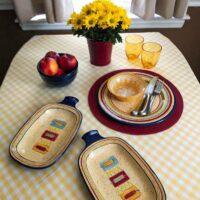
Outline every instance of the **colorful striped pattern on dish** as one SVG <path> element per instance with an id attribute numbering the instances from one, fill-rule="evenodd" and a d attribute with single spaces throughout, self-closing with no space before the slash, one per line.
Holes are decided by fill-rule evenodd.
<path id="1" fill-rule="evenodd" d="M 104 110 L 104 112 L 116 120 L 117 120 L 124 123 L 136 125 L 151 125 L 155 123 L 159 123 L 161 121 L 165 120 L 172 112 L 175 105 L 175 98 L 173 92 L 170 88 L 164 81 L 160 80 L 163 84 L 163 88 L 161 93 L 159 96 L 159 102 L 158 104 L 151 113 L 150 115 L 145 116 L 141 117 L 137 116 L 132 116 L 131 114 L 127 113 L 126 113 L 118 107 L 117 108 L 116 102 L 114 105 L 113 101 L 114 97 L 112 95 L 108 90 L 107 85 L 106 86 L 107 81 L 104 82 L 101 86 L 98 93 L 98 99 L 100 107 Z M 140 76 L 148 82 L 152 77 L 153 76 L 145 73 L 141 73 L 137 72 L 137 75 Z"/>

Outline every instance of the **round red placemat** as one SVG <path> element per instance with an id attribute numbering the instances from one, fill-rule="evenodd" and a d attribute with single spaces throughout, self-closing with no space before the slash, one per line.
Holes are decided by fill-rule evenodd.
<path id="1" fill-rule="evenodd" d="M 175 124 L 179 119 L 180 118 L 183 111 L 183 100 L 181 95 L 177 88 L 169 81 L 160 75 L 154 72 L 146 70 L 134 69 L 125 69 L 121 70 L 117 70 L 109 73 L 101 77 L 94 83 L 89 92 L 88 99 L 89 106 L 92 112 L 97 119 L 102 123 L 108 127 L 114 130 L 125 133 L 130 134 L 137 135 L 141 135 L 154 134 L 165 130 L 169 128 Z M 146 126 L 137 126 L 125 124 L 118 121 L 110 117 L 103 111 L 99 105 L 98 100 L 98 91 L 102 83 L 110 77 L 121 72 L 139 72 L 149 74 L 155 76 L 157 76 L 169 86 L 173 92 L 175 97 L 175 107 L 173 111 L 168 118 L 163 121 L 159 123 Z"/>

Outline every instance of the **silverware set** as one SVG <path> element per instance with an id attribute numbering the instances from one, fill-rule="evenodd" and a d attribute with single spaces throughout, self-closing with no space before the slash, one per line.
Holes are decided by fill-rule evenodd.
<path id="1" fill-rule="evenodd" d="M 161 94 L 162 88 L 163 88 L 163 84 L 159 81 L 157 80 L 160 79 L 156 76 L 154 77 L 153 77 L 147 86 L 146 91 L 145 89 L 143 100 L 141 104 L 141 105 L 138 110 L 135 110 L 131 112 L 131 115 L 136 116 L 145 116 L 149 114 L 150 114 L 152 106 L 156 96 L 160 94 Z"/>

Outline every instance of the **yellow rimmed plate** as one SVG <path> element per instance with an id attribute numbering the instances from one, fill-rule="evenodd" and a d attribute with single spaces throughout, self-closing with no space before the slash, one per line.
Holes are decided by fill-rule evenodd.
<path id="1" fill-rule="evenodd" d="M 98 93 L 98 101 L 100 106 L 104 112 L 114 119 L 119 121 L 123 123 L 134 125 L 142 125 L 142 126 L 146 125 L 150 125 L 161 122 L 162 121 L 166 119 L 172 112 L 174 108 L 175 104 L 175 98 L 173 92 L 170 88 L 164 81 L 160 80 L 159 81 L 163 83 L 163 88 L 161 94 L 156 96 L 152 109 L 150 114 L 146 116 L 132 116 L 131 113 L 133 107 L 135 107 L 133 102 L 124 102 L 120 101 L 113 96 L 108 90 L 107 85 L 107 79 L 101 86 Z M 153 76 L 152 75 L 140 72 L 135 73 L 142 78 L 148 83 Z"/>

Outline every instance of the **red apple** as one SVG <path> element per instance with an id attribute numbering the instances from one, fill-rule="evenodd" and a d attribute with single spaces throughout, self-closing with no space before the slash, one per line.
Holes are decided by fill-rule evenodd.
<path id="1" fill-rule="evenodd" d="M 65 74 L 64 70 L 60 68 L 59 67 L 56 75 L 57 76 L 61 76 Z"/>
<path id="2" fill-rule="evenodd" d="M 71 55 L 67 54 L 63 54 L 65 55 L 59 57 L 58 61 L 59 61 L 60 68 L 67 72 L 73 70 L 77 65 L 77 61 L 75 57 Z"/>
<path id="3" fill-rule="evenodd" d="M 46 53 L 45 57 L 48 57 L 53 58 L 57 61 L 58 61 L 59 55 L 58 53 L 53 51 L 50 51 Z"/>
<path id="4" fill-rule="evenodd" d="M 55 59 L 48 57 L 46 57 L 42 59 L 39 64 L 41 72 L 46 75 L 49 76 L 53 76 L 57 74 L 58 70 L 58 65 Z"/>

